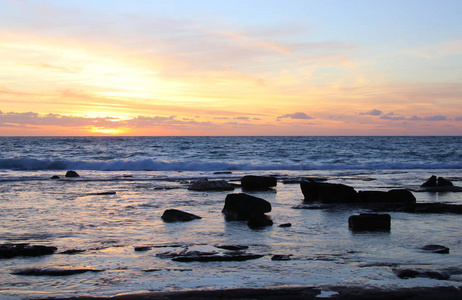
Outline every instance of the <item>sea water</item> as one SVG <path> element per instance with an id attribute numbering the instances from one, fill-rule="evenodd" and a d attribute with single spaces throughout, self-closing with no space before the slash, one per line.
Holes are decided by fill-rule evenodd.
<path id="1" fill-rule="evenodd" d="M 415 190 L 431 175 L 445 177 L 458 186 L 462 185 L 462 137 L 1 137 L 0 145 L 0 243 L 25 243 L 58 247 L 57 253 L 49 256 L 0 259 L 0 298 L 11 299 L 38 297 L 88 295 L 108 295 L 144 291 L 167 291 L 189 289 L 211 289 L 241 287 L 268 287 L 297 285 L 318 286 L 340 284 L 376 287 L 462 285 L 462 224 L 460 214 L 415 214 L 391 212 L 392 227 L 390 232 L 353 233 L 348 228 L 348 217 L 368 210 L 360 208 L 296 209 L 304 201 L 300 186 L 293 180 L 302 177 L 326 178 L 328 182 L 347 184 L 358 190 L 389 190 L 397 187 Z M 258 230 L 250 229 L 245 222 L 226 221 L 221 212 L 227 192 L 200 192 L 188 190 L 190 183 L 200 178 L 223 179 L 236 184 L 243 175 L 277 176 L 278 186 L 272 191 L 246 192 L 271 202 L 273 226 Z M 161 254 L 185 251 L 210 251 L 225 253 L 216 245 L 246 245 L 248 252 L 265 255 L 259 259 L 242 262 L 175 262 Z M 15 270 L 27 268 L 56 268 L 88 268 L 104 270 L 68 276 L 35 276 L 13 275 Z M 451 192 L 441 193 L 413 192 L 418 202 L 442 202 L 462 205 L 462 193 Z M 448 280 L 422 278 L 400 279 L 393 270 L 406 268 L 452 273 Z M 160 217 L 165 210 L 175 208 L 199 215 L 202 219 L 184 223 L 164 223 Z M 428 244 L 440 244 L 450 248 L 450 254 L 425 253 L 419 249 Z M 276 254 L 290 255 L 291 261 L 272 261 L 271 257 Z M 77 178 L 64 178 L 66 170 L 75 170 L 81 175 Z M 147 251 L 134 251 L 137 246 L 149 246 Z M 72 255 L 60 253 L 67 250 L 82 250 Z M 278 227 L 284 223 L 291 223 L 292 227 Z M 238 186 L 233 193 L 243 192 Z M 60 179 L 49 179 L 56 174 Z"/>

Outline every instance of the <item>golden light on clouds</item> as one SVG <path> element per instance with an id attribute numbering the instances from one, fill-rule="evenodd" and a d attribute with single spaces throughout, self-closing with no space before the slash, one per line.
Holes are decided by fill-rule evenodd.
<path id="1" fill-rule="evenodd" d="M 419 41 L 412 41 L 404 36 L 402 44 L 398 43 L 394 35 L 401 35 L 403 26 L 411 30 L 415 24 L 401 19 L 402 25 L 388 41 L 386 29 L 371 23 L 372 32 L 382 32 L 383 40 L 378 40 L 378 35 L 368 35 L 368 28 L 357 28 L 338 17 L 336 25 L 325 23 L 318 5 L 301 14 L 301 10 L 308 2 L 284 5 L 268 4 L 276 13 L 272 22 L 258 16 L 258 11 L 226 18 L 189 13 L 187 18 L 154 9 L 150 4 L 135 1 L 133 5 L 118 10 L 111 6 L 100 9 L 103 2 L 96 1 L 77 8 L 65 3 L 52 2 L 46 4 L 9 2 L 14 9 L 0 21 L 0 71 L 0 135 L 285 135 L 313 135 L 460 134 L 462 130 L 462 88 L 460 84 L 461 48 L 460 38 L 446 30 L 447 38 L 439 41 L 429 33 Z M 18 22 L 13 16 L 19 12 L 28 17 Z M 286 11 L 291 20 L 277 17 L 280 11 Z M 367 12 L 373 15 L 375 4 Z M 433 16 L 420 12 L 428 18 Z"/>

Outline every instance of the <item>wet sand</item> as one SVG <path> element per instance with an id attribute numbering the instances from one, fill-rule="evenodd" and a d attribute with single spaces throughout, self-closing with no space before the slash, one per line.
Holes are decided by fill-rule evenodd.
<path id="1" fill-rule="evenodd" d="M 203 291 L 197 290 L 193 290 L 169 292 L 142 292 L 130 294 L 125 294 L 106 297 L 96 297 L 86 296 L 67 298 L 47 298 L 51 299 L 90 300 L 102 299 L 125 300 L 131 300 L 140 299 L 144 300 L 177 299 L 193 300 L 200 299 L 263 299 L 267 300 L 292 299 L 327 299 L 348 300 L 359 299 L 380 300 L 391 299 L 395 300 L 406 299 L 426 300 L 434 299 L 457 300 L 462 299 L 462 286 L 456 287 L 425 287 L 401 288 L 393 290 L 387 289 L 373 288 L 367 289 L 359 287 L 341 286 L 331 286 L 327 287 L 291 287 L 269 288 L 241 288 Z"/>

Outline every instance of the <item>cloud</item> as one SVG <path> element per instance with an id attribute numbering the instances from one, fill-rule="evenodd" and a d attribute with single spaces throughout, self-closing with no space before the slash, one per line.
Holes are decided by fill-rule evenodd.
<path id="1" fill-rule="evenodd" d="M 314 118 L 310 116 L 305 113 L 301 112 L 295 112 L 297 113 L 282 115 L 284 116 L 279 116 L 278 119 L 284 118 L 297 119 L 302 119 L 307 120 L 314 119 Z"/>
<path id="2" fill-rule="evenodd" d="M 441 115 L 436 115 L 432 116 L 424 117 L 417 116 L 415 115 L 409 118 L 408 117 L 398 116 L 394 116 L 393 112 L 389 113 L 388 113 L 381 116 L 380 119 L 396 121 L 445 121 L 449 119 L 445 116 Z"/>
<path id="3" fill-rule="evenodd" d="M 233 119 L 240 120 L 248 120 L 251 118 L 244 116 L 238 116 L 240 117 L 236 117 Z"/>
<path id="4" fill-rule="evenodd" d="M 434 115 L 436 116 L 426 117 L 425 120 L 430 121 L 443 121 L 447 120 L 447 117 L 442 115 Z"/>
<path id="5" fill-rule="evenodd" d="M 363 115 L 368 115 L 377 116 L 382 115 L 383 112 L 379 110 L 375 109 L 372 110 L 367 112 L 361 113 L 358 114 Z"/>

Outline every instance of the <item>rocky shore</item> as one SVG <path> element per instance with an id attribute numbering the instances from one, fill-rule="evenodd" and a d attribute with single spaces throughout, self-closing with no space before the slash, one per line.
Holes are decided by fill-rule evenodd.
<path id="1" fill-rule="evenodd" d="M 388 299 L 401 300 L 408 300 L 412 299 L 427 300 L 441 299 L 448 300 L 458 300 L 462 299 L 462 287 L 422 287 L 391 289 L 367 288 L 352 286 L 324 286 L 322 287 L 290 287 L 268 288 L 244 288 L 213 290 L 193 290 L 169 292 L 142 292 L 130 294 L 124 294 L 107 297 L 96 297 L 86 296 L 65 298 L 71 300 L 133 300 L 137 299 L 148 300 L 176 300 L 223 299 L 256 299 L 275 300 L 300 299 L 308 300 L 312 299 L 359 300 L 365 299 L 372 300 L 384 300 Z M 46 298 L 50 300 L 62 298 Z"/>

